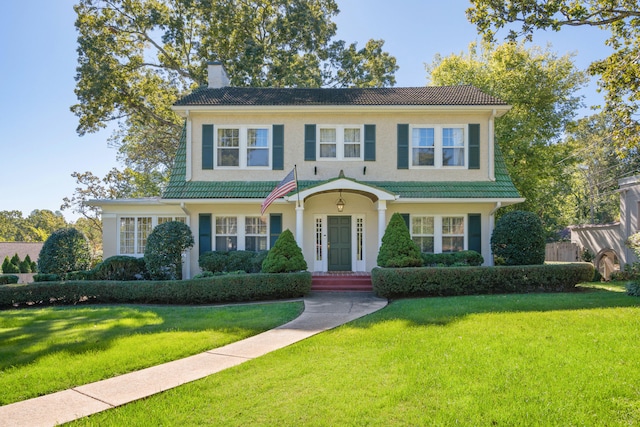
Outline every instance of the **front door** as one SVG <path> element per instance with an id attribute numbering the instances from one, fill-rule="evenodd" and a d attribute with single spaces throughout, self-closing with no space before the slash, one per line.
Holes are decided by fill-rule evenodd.
<path id="1" fill-rule="evenodd" d="M 351 252 L 351 216 L 330 216 L 327 218 L 328 224 L 328 271 L 352 271 Z"/>

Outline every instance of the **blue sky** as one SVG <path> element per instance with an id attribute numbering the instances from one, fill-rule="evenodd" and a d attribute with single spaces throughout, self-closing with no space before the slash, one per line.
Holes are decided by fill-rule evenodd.
<path id="1" fill-rule="evenodd" d="M 109 130 L 81 137 L 76 134 L 77 119 L 69 109 L 75 102 L 76 34 L 74 24 L 73 0 L 9 0 L 0 16 L 0 161 L 0 210 L 20 210 L 25 218 L 34 209 L 59 210 L 63 197 L 72 195 L 76 185 L 70 173 L 90 171 L 102 178 L 113 166 L 119 166 L 116 150 L 108 147 Z M 444 56 L 465 51 L 470 42 L 479 40 L 474 27 L 466 20 L 465 11 L 469 4 L 463 0 L 337 0 L 341 13 L 335 20 L 338 26 L 338 38 L 363 46 L 369 38 L 385 39 L 385 50 L 395 56 L 400 67 L 396 74 L 397 86 L 424 86 L 426 82 L 425 63 L 430 63 L 438 53 Z M 558 33 L 537 32 L 534 38 L 535 44 L 544 46 L 549 42 L 554 51 L 560 54 L 574 52 L 576 65 L 585 69 L 591 61 L 605 56 L 607 51 L 604 42 L 608 33 L 597 29 L 568 28 Z M 588 105 L 600 104 L 602 97 L 596 93 L 595 81 L 583 91 Z M 78 216 L 66 210 L 64 216 L 73 220 Z M 589 109 L 579 110 L 579 117 L 590 114 Z"/>

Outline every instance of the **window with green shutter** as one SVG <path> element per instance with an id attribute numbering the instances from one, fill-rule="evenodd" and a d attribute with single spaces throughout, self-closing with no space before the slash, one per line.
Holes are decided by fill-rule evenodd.
<path id="1" fill-rule="evenodd" d="M 284 125 L 273 125 L 272 136 L 273 139 L 272 144 L 272 170 L 284 170 Z"/>
<path id="2" fill-rule="evenodd" d="M 364 161 L 376 161 L 376 125 L 372 124 L 366 125 L 365 123 L 364 128 Z"/>
<path id="3" fill-rule="evenodd" d="M 469 124 L 468 128 L 469 136 L 469 169 L 480 169 L 480 124 Z"/>
<path id="4" fill-rule="evenodd" d="M 198 229 L 199 227 L 198 236 L 199 250 L 199 254 L 212 250 L 212 214 L 199 214 Z"/>
<path id="5" fill-rule="evenodd" d="M 316 161 L 316 125 L 312 124 L 306 124 L 305 127 L 304 139 L 305 147 L 305 158 L 304 156 L 305 161 Z"/>
<path id="6" fill-rule="evenodd" d="M 468 216 L 468 249 L 473 250 L 479 253 L 482 253 L 482 233 L 481 214 L 471 213 Z"/>
<path id="7" fill-rule="evenodd" d="M 272 248 L 275 244 L 276 241 L 282 232 L 282 214 L 270 214 L 269 231 L 270 239 L 270 243 L 269 248 Z"/>
<path id="8" fill-rule="evenodd" d="M 397 169 L 409 169 L 409 124 L 397 124 Z"/>

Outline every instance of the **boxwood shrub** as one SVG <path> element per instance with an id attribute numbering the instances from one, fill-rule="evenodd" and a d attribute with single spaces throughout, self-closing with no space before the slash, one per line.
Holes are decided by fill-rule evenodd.
<path id="1" fill-rule="evenodd" d="M 19 277 L 15 275 L 0 275 L 0 285 L 13 284 L 14 284 L 18 283 Z"/>
<path id="2" fill-rule="evenodd" d="M 430 253 L 422 253 L 423 266 L 429 267 L 452 266 L 481 266 L 484 260 L 481 254 L 472 250 L 465 250 L 451 253 L 440 253 L 436 254 Z"/>
<path id="3" fill-rule="evenodd" d="M 589 263 L 568 263 L 527 266 L 474 267 L 428 268 L 375 268 L 372 272 L 373 291 L 380 297 L 391 298 L 414 296 L 443 296 L 485 294 L 542 292 L 561 292 L 574 290 L 576 284 L 590 281 L 594 273 L 593 265 Z"/>
<path id="4" fill-rule="evenodd" d="M 35 283 L 24 285 L 0 287 L 0 308 L 5 308 L 53 304 L 103 303 L 168 304 L 208 304 L 228 302 L 238 302 L 302 297 L 311 291 L 311 275 L 308 271 L 283 274 L 249 274 L 217 276 L 205 278 L 176 281 L 79 281 Z"/>
<path id="5" fill-rule="evenodd" d="M 267 255 L 267 251 L 210 251 L 201 254 L 198 261 L 199 265 L 203 272 L 219 273 L 243 271 L 247 273 L 261 273 L 262 263 Z"/>

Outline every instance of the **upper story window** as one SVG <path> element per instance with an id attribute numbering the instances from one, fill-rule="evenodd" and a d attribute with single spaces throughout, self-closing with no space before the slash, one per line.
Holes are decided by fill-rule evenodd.
<path id="1" fill-rule="evenodd" d="M 237 127 L 227 126 L 221 126 L 217 128 L 215 145 L 216 147 L 216 165 L 219 167 L 235 167 L 239 168 L 252 167 L 260 167 L 267 168 L 270 166 L 269 162 L 271 145 L 269 128 L 265 127 L 251 126 L 241 126 Z"/>
<path id="2" fill-rule="evenodd" d="M 362 160 L 363 146 L 363 128 L 359 126 L 343 125 L 339 126 L 329 125 L 318 125 L 318 133 L 317 138 L 319 142 L 318 147 L 318 158 L 332 160 Z"/>
<path id="3" fill-rule="evenodd" d="M 466 165 L 467 137 L 465 131 L 465 127 L 461 125 L 440 125 L 436 126 L 424 125 L 414 125 L 411 131 L 411 167 L 463 167 Z"/>

